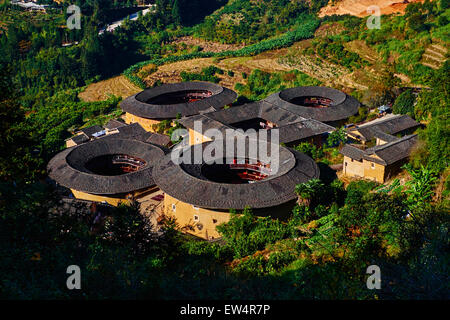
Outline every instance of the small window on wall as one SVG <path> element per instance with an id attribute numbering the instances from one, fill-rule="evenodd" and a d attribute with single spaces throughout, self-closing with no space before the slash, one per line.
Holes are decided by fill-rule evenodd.
<path id="1" fill-rule="evenodd" d="M 217 219 L 212 219 L 213 223 L 216 224 L 217 223 Z"/>
<path id="2" fill-rule="evenodd" d="M 177 205 L 173 204 L 172 204 L 171 208 L 172 206 L 172 211 L 175 212 L 176 210 L 176 206 Z"/>
<path id="3" fill-rule="evenodd" d="M 372 169 L 375 169 L 375 164 L 373 162 L 371 165 Z"/>
<path id="4" fill-rule="evenodd" d="M 349 163 L 345 162 L 345 166 L 349 165 L 347 164 Z"/>
<path id="5" fill-rule="evenodd" d="M 194 221 L 199 221 L 199 216 L 198 215 L 194 215 Z"/>

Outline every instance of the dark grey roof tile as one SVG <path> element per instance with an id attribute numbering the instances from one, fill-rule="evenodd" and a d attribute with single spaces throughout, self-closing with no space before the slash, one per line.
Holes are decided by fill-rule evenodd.
<path id="1" fill-rule="evenodd" d="M 155 181 L 162 190 L 171 196 L 179 200 L 199 207 L 224 210 L 231 209 L 243 209 L 248 206 L 254 208 L 265 208 L 280 205 L 296 198 L 295 185 L 320 176 L 319 169 L 313 160 L 305 155 L 293 150 L 280 147 L 280 170 L 274 175 L 264 180 L 248 184 L 229 184 L 212 181 L 202 175 L 202 164 L 192 165 L 183 164 L 177 165 L 173 163 L 170 156 L 166 156 L 154 169 Z M 246 146 L 256 142 L 248 140 Z M 200 147 L 206 148 L 209 143 L 205 143 Z"/>
<path id="2" fill-rule="evenodd" d="M 403 131 L 414 129 L 419 127 L 420 123 L 417 122 L 408 115 L 400 115 L 396 116 L 390 117 L 388 119 L 371 122 L 362 125 L 357 127 L 352 128 L 348 130 L 350 134 L 356 130 L 360 133 L 360 138 L 364 141 L 369 141 L 376 137 L 377 134 L 382 133 L 394 135 Z"/>
<path id="3" fill-rule="evenodd" d="M 237 94 L 231 90 L 212 83 L 195 81 L 196 82 L 187 82 L 172 84 L 166 84 L 158 87 L 147 89 L 142 92 L 127 98 L 120 104 L 124 111 L 140 117 L 154 119 L 175 119 L 178 113 L 184 117 L 187 116 L 195 115 L 203 111 L 211 111 L 211 109 L 218 110 L 226 105 L 230 104 L 236 100 Z M 187 102 L 168 105 L 156 104 L 148 103 L 149 100 L 164 94 L 172 93 L 187 90 L 204 90 L 212 92 L 212 96 L 196 101 L 188 103 Z"/>
<path id="4" fill-rule="evenodd" d="M 154 145 L 135 140 L 126 140 L 118 138 L 111 138 L 115 135 L 110 136 L 112 137 L 97 140 L 83 144 L 79 146 L 67 149 L 55 156 L 48 164 L 47 169 L 49 173 L 49 177 L 65 187 L 88 193 L 100 195 L 110 195 L 127 193 L 143 189 L 151 186 L 155 184 L 152 176 L 153 167 L 165 154 L 162 149 Z M 91 160 L 104 155 L 117 155 L 120 154 L 127 154 L 146 161 L 145 167 L 138 171 L 117 176 L 105 176 L 92 173 L 86 167 L 86 163 Z"/>
<path id="5" fill-rule="evenodd" d="M 105 129 L 112 130 L 125 126 L 127 125 L 123 122 L 119 121 L 115 119 L 111 119 L 105 126 Z"/>
<path id="6" fill-rule="evenodd" d="M 324 122 L 331 122 L 346 119 L 357 113 L 360 103 L 354 98 L 338 90 L 326 87 L 298 87 L 285 90 L 274 94 L 266 98 L 265 101 L 279 107 L 290 111 L 305 118 L 309 118 Z M 292 100 L 303 97 L 320 97 L 328 99 L 332 101 L 329 107 L 321 108 L 302 106 L 291 102 Z"/>
<path id="7" fill-rule="evenodd" d="M 104 129 L 103 128 L 97 125 L 89 127 L 81 129 L 80 130 L 80 131 L 87 135 L 90 139 L 91 138 L 93 134 L 100 132 Z"/>
<path id="8" fill-rule="evenodd" d="M 389 165 L 406 158 L 409 156 L 412 149 L 417 141 L 417 135 L 411 135 L 401 138 L 396 138 L 396 140 L 364 150 L 359 149 L 353 146 L 347 144 L 340 151 L 343 155 L 359 161 L 363 159 L 384 165 Z"/>

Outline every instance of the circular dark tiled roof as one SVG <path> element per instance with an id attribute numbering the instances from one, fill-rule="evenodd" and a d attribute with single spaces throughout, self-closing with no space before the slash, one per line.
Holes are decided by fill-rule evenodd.
<path id="1" fill-rule="evenodd" d="M 68 188 L 87 193 L 99 195 L 110 195 L 127 193 L 139 190 L 155 185 L 154 180 L 152 175 L 153 167 L 165 154 L 161 147 L 135 140 L 112 138 L 105 138 L 67 149 L 56 155 L 49 163 L 47 167 L 50 177 L 58 183 Z M 87 168 L 87 164 L 102 157 L 115 155 L 126 155 L 143 160 L 145 164 L 140 170 L 119 175 L 111 176 L 96 174 L 91 171 Z"/>
<path id="2" fill-rule="evenodd" d="M 320 172 L 318 167 L 312 159 L 304 154 L 297 151 L 279 146 L 279 169 L 277 173 L 269 176 L 263 180 L 252 183 L 235 184 L 214 182 L 204 176 L 202 168 L 207 163 L 195 164 L 177 164 L 172 161 L 171 155 L 167 155 L 154 169 L 154 176 L 156 183 L 164 192 L 181 201 L 199 207 L 224 210 L 231 209 L 243 209 L 248 206 L 256 209 L 277 206 L 296 199 L 295 186 L 314 178 L 319 178 Z M 200 145 L 192 146 L 182 152 L 190 151 L 193 158 L 195 147 L 204 150 L 214 142 L 210 142 Z M 259 142 L 246 139 L 246 155 L 241 158 L 253 159 L 248 153 L 248 146 Z M 213 157 L 212 161 L 225 158 L 221 154 Z M 267 150 L 271 150 L 270 141 L 267 145 Z"/>
<path id="3" fill-rule="evenodd" d="M 264 100 L 276 106 L 283 108 L 299 115 L 305 118 L 309 118 L 324 122 L 343 120 L 355 115 L 358 111 L 360 104 L 356 99 L 338 90 L 326 87 L 309 86 L 311 87 L 298 87 L 285 90 L 274 94 Z M 317 108 L 305 106 L 293 102 L 294 100 L 309 97 L 317 97 L 331 100 L 329 107 Z"/>
<path id="4" fill-rule="evenodd" d="M 147 89 L 142 92 L 127 98 L 121 104 L 122 109 L 126 112 L 140 117 L 152 119 L 172 119 L 176 118 L 177 114 L 181 114 L 183 117 L 188 116 L 196 115 L 211 108 L 211 111 L 218 110 L 223 107 L 234 102 L 237 98 L 237 94 L 231 90 L 209 82 L 203 82 L 195 81 L 193 82 L 187 82 L 172 84 L 167 84 L 153 88 Z M 174 94 L 184 92 L 207 92 L 212 95 L 196 101 L 170 104 L 164 104 L 160 102 L 151 102 L 160 97 L 166 95 Z"/>

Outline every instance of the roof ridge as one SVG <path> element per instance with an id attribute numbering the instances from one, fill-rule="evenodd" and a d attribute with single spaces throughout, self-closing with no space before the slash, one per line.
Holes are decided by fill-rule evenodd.
<path id="1" fill-rule="evenodd" d="M 274 107 L 282 109 L 284 109 L 282 110 L 288 112 L 294 116 L 296 116 L 305 119 L 309 119 L 304 117 L 297 114 L 292 111 L 285 108 L 281 105 L 277 105 L 271 102 L 264 99 L 265 100 L 261 100 L 261 102 L 265 102 L 273 106 Z M 277 93 L 276 94 L 282 93 L 281 92 L 281 91 Z M 311 119 L 313 118 L 308 118 Z M 267 97 L 266 98 L 267 100 Z"/>
<path id="2" fill-rule="evenodd" d="M 395 115 L 386 119 L 380 120 L 375 122 L 363 124 L 362 126 L 358 126 L 353 130 L 356 130 L 362 128 L 369 128 L 386 122 L 393 121 L 393 120 L 405 117 L 410 117 L 407 115 Z"/>
<path id="3" fill-rule="evenodd" d="M 379 145 L 365 150 L 366 152 L 370 151 L 374 151 L 372 152 L 375 153 L 378 151 L 383 150 L 388 147 L 390 147 L 397 144 L 408 140 L 417 136 L 417 134 L 412 134 L 414 135 L 408 135 L 401 138 L 398 138 L 397 140 L 389 142 L 385 144 Z"/>

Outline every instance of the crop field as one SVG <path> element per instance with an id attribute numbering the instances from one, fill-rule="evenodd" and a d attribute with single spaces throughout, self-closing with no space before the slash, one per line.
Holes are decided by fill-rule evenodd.
<path id="1" fill-rule="evenodd" d="M 140 88 L 131 83 L 127 78 L 122 75 L 112 78 L 89 85 L 84 91 L 79 94 L 79 98 L 87 102 L 102 101 L 108 99 L 109 96 L 113 95 L 125 98 L 139 92 Z"/>

